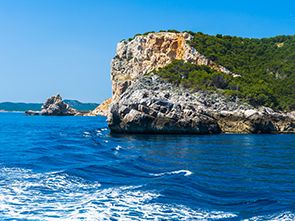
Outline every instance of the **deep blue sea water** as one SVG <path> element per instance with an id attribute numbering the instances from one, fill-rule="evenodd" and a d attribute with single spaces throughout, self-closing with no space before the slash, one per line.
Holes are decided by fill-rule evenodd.
<path id="1" fill-rule="evenodd" d="M 295 220 L 295 135 L 214 135 L 210 136 L 158 135 L 110 135 L 105 118 L 101 117 L 28 117 L 20 113 L 0 113 L 0 220 L 146 220 Z"/>

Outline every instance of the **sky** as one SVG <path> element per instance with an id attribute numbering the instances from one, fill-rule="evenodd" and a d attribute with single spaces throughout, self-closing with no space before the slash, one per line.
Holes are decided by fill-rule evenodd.
<path id="1" fill-rule="evenodd" d="M 0 0 L 0 102 L 6 101 L 21 102 L 43 102 L 47 97 L 60 93 L 64 98 L 75 99 L 85 102 L 100 102 L 111 96 L 110 63 L 115 53 L 116 45 L 120 40 L 129 38 L 138 33 L 171 29 L 175 29 L 181 31 L 188 30 L 210 34 L 222 34 L 246 37 L 269 37 L 277 35 L 295 34 L 295 0 L 208 0 L 108 0 Z"/>

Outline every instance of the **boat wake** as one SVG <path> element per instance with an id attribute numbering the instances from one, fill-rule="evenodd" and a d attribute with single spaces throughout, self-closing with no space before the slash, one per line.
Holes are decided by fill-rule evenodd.
<path id="1" fill-rule="evenodd" d="M 181 205 L 157 203 L 155 200 L 161 196 L 157 193 L 152 191 L 145 191 L 141 190 L 141 186 L 128 186 L 108 188 L 103 188 L 98 182 L 89 182 L 81 178 L 70 176 L 62 172 L 40 173 L 36 173 L 30 170 L 17 168 L 0 168 L 0 220 L 8 219 L 45 220 L 140 220 L 216 220 L 236 217 L 236 214 L 219 211 L 209 211 L 197 210 Z"/>
<path id="2" fill-rule="evenodd" d="M 259 216 L 244 220 L 245 221 L 279 221 L 277 220 L 282 221 L 294 221 L 295 219 L 295 214 L 289 211 L 285 212 L 284 212 L 277 214 L 275 214 L 267 216 Z"/>

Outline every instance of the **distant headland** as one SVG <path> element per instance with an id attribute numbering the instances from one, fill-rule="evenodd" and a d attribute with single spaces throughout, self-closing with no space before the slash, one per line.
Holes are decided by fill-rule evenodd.
<path id="1" fill-rule="evenodd" d="M 35 111 L 40 111 L 43 104 L 41 103 L 33 103 L 15 102 L 0 102 L 0 110 L 3 112 L 24 112 L 28 110 Z M 69 100 L 67 99 L 63 101 L 70 106 L 72 108 L 76 109 L 76 110 L 85 112 L 94 110 L 99 104 L 95 103 L 83 103 L 77 100 Z"/>
<path id="2" fill-rule="evenodd" d="M 109 106 L 110 101 L 108 100 L 99 105 L 95 103 L 82 103 L 76 100 L 63 100 L 60 94 L 55 95 L 57 96 L 53 96 L 49 98 L 45 101 L 45 103 L 40 106 L 39 106 L 37 110 L 29 109 L 25 110 L 25 114 L 31 116 L 39 116 L 37 115 L 46 116 L 99 116 L 97 115 L 105 116 Z M 25 106 L 26 108 L 29 106 Z"/>

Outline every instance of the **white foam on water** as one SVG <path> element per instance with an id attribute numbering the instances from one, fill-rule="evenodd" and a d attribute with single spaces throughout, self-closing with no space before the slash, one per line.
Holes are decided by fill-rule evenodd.
<path id="1" fill-rule="evenodd" d="M 100 184 L 96 182 L 90 183 L 80 178 L 69 176 L 60 172 L 46 173 L 34 173 L 34 171 L 17 168 L 0 168 L 0 219 L 50 220 L 100 220 L 109 220 L 113 219 L 126 221 L 133 220 L 216 220 L 237 217 L 232 213 L 228 213 L 220 211 L 212 211 L 194 210 L 183 205 L 165 204 L 154 202 L 160 195 L 155 192 L 149 191 L 142 191 L 140 186 L 134 186 L 110 188 L 103 189 Z"/>
<path id="2" fill-rule="evenodd" d="M 83 132 L 83 136 L 89 138 L 87 137 L 91 137 L 91 133 L 86 131 L 87 132 Z"/>
<path id="3" fill-rule="evenodd" d="M 149 175 L 156 176 L 158 177 L 159 176 L 171 175 L 178 174 L 183 174 L 185 176 L 189 176 L 193 174 L 194 173 L 188 170 L 179 170 L 177 171 L 165 172 L 161 173 L 157 173 L 157 174 L 152 173 Z"/>
<path id="4" fill-rule="evenodd" d="M 276 214 L 265 216 L 259 216 L 248 219 L 243 220 L 246 221 L 294 221 L 295 219 L 295 214 L 289 211 L 285 211 L 287 212 L 281 212 L 283 213 Z"/>
<path id="5" fill-rule="evenodd" d="M 102 134 L 101 130 L 97 130 L 96 133 L 97 136 L 101 136 Z"/>
<path id="6" fill-rule="evenodd" d="M 118 151 L 122 149 L 122 146 L 118 145 L 115 147 L 115 151 L 116 150 Z"/>

